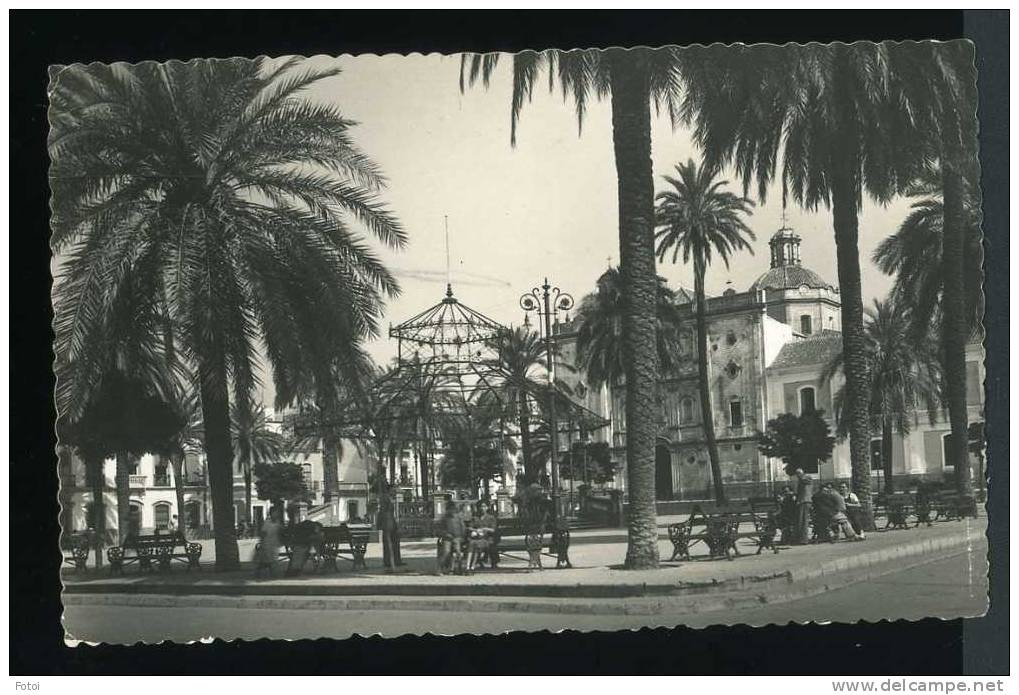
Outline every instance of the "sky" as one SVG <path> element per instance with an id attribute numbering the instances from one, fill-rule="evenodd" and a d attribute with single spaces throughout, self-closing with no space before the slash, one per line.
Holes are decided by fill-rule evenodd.
<path id="1" fill-rule="evenodd" d="M 619 262 L 616 186 L 609 101 L 591 103 L 580 133 L 573 104 L 539 81 L 519 120 L 516 147 L 510 145 L 511 57 L 504 54 L 487 91 L 480 84 L 462 94 L 459 89 L 459 55 L 313 57 L 314 65 L 340 65 L 343 73 L 316 84 L 307 97 L 337 104 L 346 117 L 356 120 L 353 139 L 384 171 L 389 184 L 381 196 L 406 228 L 410 241 L 402 251 L 379 250 L 401 283 L 402 295 L 388 303 L 384 331 L 441 300 L 445 289 L 444 219 L 448 219 L 452 283 L 458 300 L 504 324 L 522 323 L 519 295 L 548 279 L 580 300 L 607 266 Z M 705 284 L 709 294 L 721 293 L 728 285 L 743 292 L 768 268 L 768 239 L 782 224 L 781 188 L 775 187 L 765 203 L 756 206 L 748 224 L 755 231 L 754 254 L 742 253 L 733 258 L 730 269 L 719 263 L 709 268 Z M 908 214 L 909 200 L 897 199 L 884 207 L 866 199 L 860 217 L 860 249 L 865 303 L 884 296 L 892 283 L 869 260 L 874 247 L 897 228 Z M 837 285 L 834 237 L 829 210 L 804 211 L 791 202 L 786 212 L 789 225 L 801 235 L 802 263 Z M 656 191 L 663 187 L 662 176 L 689 158 L 699 159 L 699 152 L 686 128 L 673 129 L 666 114 L 652 114 L 652 152 Z M 693 286 L 692 267 L 660 263 L 659 272 L 673 285 Z M 395 355 L 395 343 L 384 336 L 367 346 L 375 359 L 383 363 Z M 725 176 L 736 193 L 742 189 L 732 172 Z"/>

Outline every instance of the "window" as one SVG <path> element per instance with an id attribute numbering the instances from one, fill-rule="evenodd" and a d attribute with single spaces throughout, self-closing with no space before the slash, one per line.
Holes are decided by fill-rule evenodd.
<path id="1" fill-rule="evenodd" d="M 733 400 L 729 402 L 730 425 L 732 427 L 743 427 L 743 419 L 742 402 L 738 400 Z"/>
<path id="2" fill-rule="evenodd" d="M 730 361 L 726 367 L 725 372 L 730 379 L 735 379 L 739 375 L 742 370 L 740 366 L 733 361 Z"/>
<path id="3" fill-rule="evenodd" d="M 800 318 L 800 322 L 801 334 L 808 335 L 812 334 L 812 317 L 809 315 L 802 315 Z"/>
<path id="4" fill-rule="evenodd" d="M 815 394 L 815 389 L 812 387 L 803 387 L 799 392 L 800 415 L 803 415 L 812 412 L 816 409 Z"/>
<path id="5" fill-rule="evenodd" d="M 871 456 L 871 469 L 874 471 L 883 471 L 882 448 L 882 438 L 875 438 L 871 440 L 870 452 Z"/>
<path id="6" fill-rule="evenodd" d="M 154 527 L 161 530 L 170 528 L 170 505 L 167 503 L 158 503 L 154 505 Z"/>
<path id="7" fill-rule="evenodd" d="M 950 432 L 942 437 L 943 451 L 943 469 L 946 471 L 954 471 L 954 464 L 951 458 L 952 436 Z"/>
<path id="8" fill-rule="evenodd" d="M 154 486 L 170 486 L 170 481 L 167 462 L 160 457 L 156 456 L 155 458 L 154 477 Z"/>
<path id="9" fill-rule="evenodd" d="M 348 500 L 347 505 L 347 520 L 353 520 L 358 518 L 358 514 L 359 506 L 357 500 Z"/>
<path id="10" fill-rule="evenodd" d="M 737 337 L 733 331 L 729 331 L 726 336 L 726 341 L 729 346 L 734 346 L 737 342 Z"/>
<path id="11" fill-rule="evenodd" d="M 680 419 L 681 423 L 686 424 L 693 422 L 693 402 L 691 398 L 685 396 L 680 403 Z"/>

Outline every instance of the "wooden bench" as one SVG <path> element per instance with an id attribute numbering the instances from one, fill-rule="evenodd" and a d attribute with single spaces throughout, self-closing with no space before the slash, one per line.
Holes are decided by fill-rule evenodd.
<path id="1" fill-rule="evenodd" d="M 76 571 L 84 571 L 87 566 L 88 557 L 91 546 L 88 533 L 75 533 L 65 535 L 61 540 L 61 547 L 64 563 L 70 564 L 74 565 Z"/>
<path id="2" fill-rule="evenodd" d="M 690 516 L 686 521 L 668 526 L 668 535 L 674 549 L 669 561 L 673 561 L 678 557 L 689 560 L 691 547 L 701 541 L 708 549 L 711 559 L 723 556 L 731 560 L 740 553 L 735 543 L 741 538 L 752 538 L 757 544 L 757 555 L 767 548 L 777 553 L 779 549 L 775 542 L 778 529 L 777 515 L 761 499 L 756 510 L 752 504 L 748 507 L 731 506 L 707 512 L 702 505 L 695 505 Z M 741 526 L 750 523 L 754 530 L 742 531 Z"/>
<path id="3" fill-rule="evenodd" d="M 137 563 L 140 572 L 153 570 L 153 561 L 162 572 L 171 569 L 172 562 L 176 561 L 186 564 L 187 569 L 200 569 L 200 559 L 202 552 L 201 543 L 189 542 L 180 532 L 163 533 L 139 535 L 128 537 L 122 545 L 109 547 L 106 552 L 111 574 L 122 573 L 125 564 Z"/>
<path id="4" fill-rule="evenodd" d="M 321 526 L 318 533 L 310 541 L 308 559 L 312 561 L 315 571 L 329 567 L 338 572 L 337 559 L 343 559 L 352 562 L 352 569 L 367 569 L 366 556 L 368 544 L 377 542 L 371 524 L 341 524 L 337 526 Z M 291 527 L 286 527 L 283 531 L 281 540 L 285 543 L 278 556 L 292 561 L 295 544 Z"/>

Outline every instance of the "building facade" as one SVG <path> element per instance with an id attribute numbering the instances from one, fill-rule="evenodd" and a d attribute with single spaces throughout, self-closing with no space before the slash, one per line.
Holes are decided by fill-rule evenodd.
<path id="1" fill-rule="evenodd" d="M 761 455 L 756 442 L 769 421 L 783 413 L 799 414 L 808 409 L 823 410 L 832 428 L 833 399 L 843 383 L 841 374 L 826 377 L 828 364 L 842 351 L 840 290 L 800 262 L 800 237 L 792 229 L 782 228 L 770 240 L 770 267 L 743 292 L 729 288 L 720 296 L 706 298 L 709 394 L 723 480 L 729 498 L 768 494 L 787 480 L 782 461 Z M 656 448 L 656 484 L 658 500 L 692 500 L 713 498 L 710 466 L 704 439 L 698 376 L 694 301 L 690 291 L 678 291 L 682 322 L 675 370 L 660 375 L 659 404 L 659 433 Z M 950 429 L 946 412 L 936 412 L 933 424 L 925 409 L 913 414 L 910 434 L 894 434 L 893 475 L 942 481 L 954 474 L 945 457 L 945 439 Z M 625 382 L 597 389 L 586 388 L 583 374 L 563 375 L 585 399 L 585 406 L 609 419 L 611 425 L 591 437 L 609 442 L 615 459 L 625 462 Z M 970 422 L 983 421 L 983 361 L 981 345 L 973 342 L 967 351 Z M 850 476 L 849 442 L 838 441 L 831 459 L 821 464 L 815 474 L 822 479 L 844 479 Z M 576 360 L 576 329 L 568 323 L 560 328 L 559 342 L 565 359 Z M 874 489 L 879 489 L 881 472 L 879 429 L 872 443 Z M 973 455 L 974 478 L 981 481 L 983 473 L 980 456 Z M 626 489 L 625 465 L 620 465 L 615 487 Z"/>

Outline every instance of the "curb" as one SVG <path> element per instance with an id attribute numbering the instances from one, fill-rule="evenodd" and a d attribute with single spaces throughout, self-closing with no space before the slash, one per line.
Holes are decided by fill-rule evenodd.
<path id="1" fill-rule="evenodd" d="M 968 529 L 963 533 L 909 543 L 773 575 L 743 576 L 728 581 L 691 584 L 568 585 L 420 585 L 345 586 L 305 584 L 291 585 L 67 585 L 62 598 L 64 605 L 108 605 L 162 607 L 211 607 L 331 610 L 437 610 L 487 612 L 522 612 L 576 614 L 652 615 L 664 612 L 697 613 L 792 601 L 957 554 L 961 547 L 982 539 L 984 534 Z M 625 603 L 604 599 L 628 599 Z"/>

